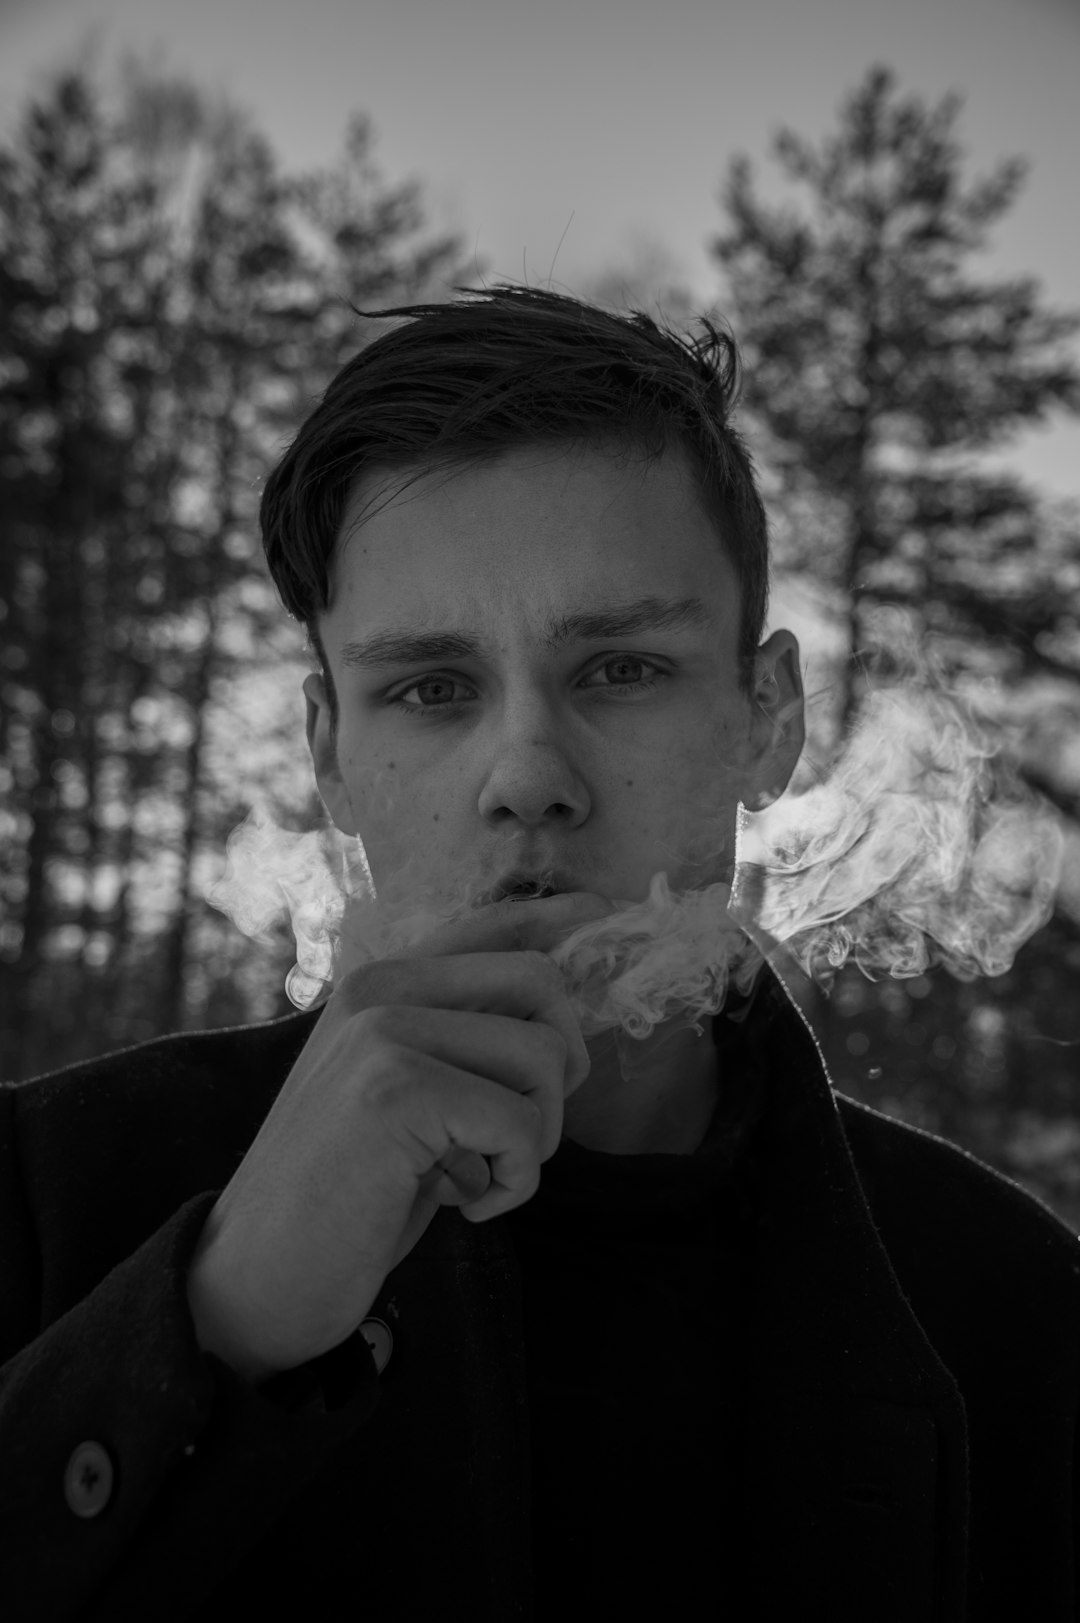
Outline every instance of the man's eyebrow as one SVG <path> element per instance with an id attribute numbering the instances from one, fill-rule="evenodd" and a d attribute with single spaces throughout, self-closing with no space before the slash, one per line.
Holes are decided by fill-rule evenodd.
<path id="1" fill-rule="evenodd" d="M 703 600 L 693 597 L 670 599 L 648 596 L 623 603 L 612 602 L 550 620 L 544 631 L 544 646 L 550 653 L 573 641 L 593 641 L 632 635 L 642 632 L 702 627 L 711 623 L 711 614 Z M 391 628 L 363 639 L 346 643 L 341 650 L 342 665 L 351 669 L 371 669 L 394 665 L 467 658 L 485 658 L 486 649 L 479 640 L 452 632 L 421 632 L 408 628 Z"/>

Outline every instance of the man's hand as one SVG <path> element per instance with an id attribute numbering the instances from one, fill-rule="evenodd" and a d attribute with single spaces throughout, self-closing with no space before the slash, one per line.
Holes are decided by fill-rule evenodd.
<path id="1" fill-rule="evenodd" d="M 209 1215 L 189 1274 L 188 1295 L 200 1343 L 253 1382 L 298 1365 L 340 1343 L 360 1324 L 388 1274 L 415 1246 L 440 1205 L 459 1205 L 470 1220 L 481 1221 L 526 1202 L 538 1188 L 541 1164 L 559 1147 L 565 1098 L 585 1080 L 591 1062 L 557 970 L 545 953 L 577 925 L 606 916 L 612 905 L 593 893 L 577 892 L 544 899 L 507 900 L 433 932 L 407 954 L 352 971 L 333 993 L 250 1149 Z"/>

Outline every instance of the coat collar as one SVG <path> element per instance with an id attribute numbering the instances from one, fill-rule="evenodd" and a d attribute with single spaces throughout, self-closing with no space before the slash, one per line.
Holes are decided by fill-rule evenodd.
<path id="1" fill-rule="evenodd" d="M 753 1393 L 755 1450 L 748 1463 L 759 1541 L 757 1556 L 765 1615 L 818 1615 L 807 1603 L 816 1593 L 823 1617 L 963 1617 L 967 1523 L 967 1445 L 963 1402 L 955 1380 L 930 1344 L 901 1289 L 872 1217 L 847 1141 L 826 1064 L 808 1019 L 777 971 L 769 967 L 753 1035 L 772 1088 L 759 1151 L 763 1175 Z M 783 1548 L 800 1551 L 799 1570 L 776 1559 Z"/>

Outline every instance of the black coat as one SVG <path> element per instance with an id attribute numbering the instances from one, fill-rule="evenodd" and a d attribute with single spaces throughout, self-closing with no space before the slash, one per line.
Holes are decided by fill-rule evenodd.
<path id="1" fill-rule="evenodd" d="M 257 1026 L 167 1037 L 0 1091 L 0 1615 L 6 1620 L 227 1618 L 516 1620 L 534 1617 L 530 1571 L 530 1441 L 519 1276 L 505 1218 L 476 1225 L 443 1208 L 371 1309 L 392 1328 L 393 1352 L 380 1373 L 364 1332 L 266 1389 L 252 1390 L 197 1346 L 186 1302 L 184 1274 L 210 1206 L 237 1166 L 318 1018 L 312 1012 Z M 750 1438 L 741 1490 L 748 1532 L 740 1582 L 723 1570 L 697 1615 L 814 1623 L 1076 1623 L 1077 1425 L 1080 1390 L 1080 1243 L 1041 1203 L 961 1150 L 835 1094 L 806 1021 L 771 976 L 752 1017 L 774 1085 L 761 1136 L 763 1176 L 746 1412 Z"/>

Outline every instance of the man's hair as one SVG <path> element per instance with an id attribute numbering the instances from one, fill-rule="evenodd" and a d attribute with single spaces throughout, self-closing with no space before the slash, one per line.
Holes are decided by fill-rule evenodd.
<path id="1" fill-rule="evenodd" d="M 614 444 L 649 461 L 679 447 L 689 456 L 703 504 L 733 565 L 740 585 L 738 668 L 742 691 L 753 692 L 753 658 L 762 638 L 768 606 L 768 525 L 748 449 L 730 421 L 738 394 L 739 362 L 735 340 L 704 317 L 697 318 L 705 332 L 695 340 L 661 327 L 643 312 L 617 314 L 565 295 L 512 284 L 481 291 L 456 287 L 465 299 L 372 311 L 355 310 L 359 316 L 409 318 L 371 342 L 341 368 L 265 483 L 259 520 L 270 573 L 287 612 L 304 624 L 325 678 L 335 734 L 339 702 L 315 617 L 330 606 L 329 566 L 353 482 L 361 473 L 420 468 L 386 495 L 385 502 L 429 471 L 477 466 L 513 449 L 536 445 L 597 448 Z"/>

